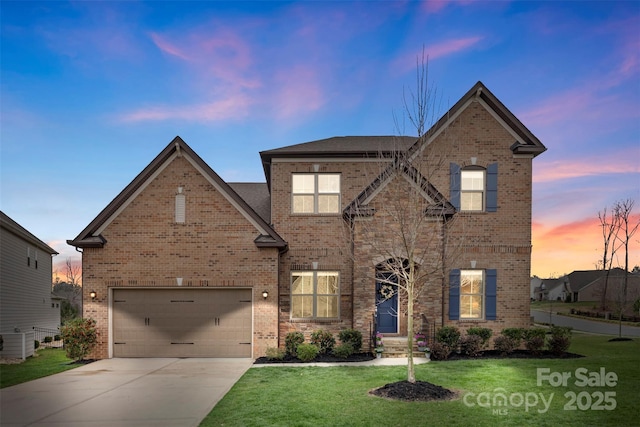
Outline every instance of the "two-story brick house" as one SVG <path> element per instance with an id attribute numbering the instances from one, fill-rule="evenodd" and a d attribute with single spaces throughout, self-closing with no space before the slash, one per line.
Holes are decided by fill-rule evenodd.
<path id="1" fill-rule="evenodd" d="M 388 206 L 404 202 L 413 189 L 422 203 L 420 213 L 428 221 L 415 241 L 422 251 L 415 263 L 422 272 L 430 271 L 425 290 L 416 301 L 415 316 L 436 325 L 453 324 L 462 327 L 480 324 L 498 331 L 507 326 L 526 326 L 529 321 L 529 286 L 531 243 L 532 159 L 546 149 L 480 81 L 437 122 L 424 137 L 337 137 L 260 152 L 267 183 L 226 183 L 178 136 L 69 244 L 83 250 L 84 316 L 96 318 L 101 341 L 94 357 L 167 356 L 260 357 L 268 347 L 282 346 L 289 331 L 360 329 L 366 340 L 372 330 L 400 336 L 407 335 L 406 300 L 382 279 L 380 266 L 403 251 L 394 240 L 398 230 Z"/>

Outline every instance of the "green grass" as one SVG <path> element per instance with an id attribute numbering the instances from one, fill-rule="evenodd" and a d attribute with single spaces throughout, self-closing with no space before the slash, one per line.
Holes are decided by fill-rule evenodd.
<path id="1" fill-rule="evenodd" d="M 457 400 L 438 402 L 397 402 L 374 397 L 367 393 L 371 389 L 406 378 L 406 367 L 270 367 L 250 369 L 202 422 L 201 426 L 407 426 L 413 425 L 486 426 L 583 426 L 630 425 L 637 422 L 637 385 L 640 381 L 640 341 L 608 342 L 608 337 L 574 334 L 571 351 L 588 357 L 577 359 L 519 359 L 434 362 L 416 367 L 417 379 L 434 383 L 459 392 Z M 503 416 L 492 411 L 500 407 L 480 407 L 470 394 L 488 393 L 492 397 L 500 391 L 511 397 L 519 393 L 526 397 L 528 393 L 542 394 L 546 400 L 552 399 L 548 411 L 544 413 L 542 402 L 526 411 L 523 406 L 501 406 L 508 411 Z M 615 391 L 615 410 L 565 410 L 564 406 L 569 402 L 566 392 L 591 393 Z M 575 383 L 575 369 L 585 368 L 594 373 L 602 367 L 617 374 L 618 380 L 616 387 L 578 387 Z M 549 368 L 551 372 L 571 372 L 567 386 L 553 387 L 547 383 L 537 386 L 537 368 Z M 477 404 L 472 407 L 466 405 L 463 397 L 468 394 L 467 401 Z"/>
<path id="2" fill-rule="evenodd" d="M 31 357 L 20 364 L 4 364 L 0 365 L 0 388 L 3 388 L 29 381 L 61 372 L 81 366 L 77 364 L 71 365 L 71 359 L 67 358 L 64 350 L 60 349 L 43 349 L 36 352 L 37 356 Z"/>

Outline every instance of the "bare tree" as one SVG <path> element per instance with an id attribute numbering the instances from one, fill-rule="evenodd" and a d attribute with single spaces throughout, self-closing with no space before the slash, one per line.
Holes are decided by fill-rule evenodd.
<path id="1" fill-rule="evenodd" d="M 631 199 L 625 199 L 614 204 L 614 215 L 618 217 L 618 230 L 616 237 L 620 244 L 624 249 L 624 277 L 622 291 L 620 298 L 620 303 L 618 304 L 619 324 L 619 336 L 621 336 L 622 324 L 622 314 L 627 304 L 629 269 L 629 247 L 631 239 L 640 226 L 640 215 L 634 219 L 632 213 L 635 201 Z"/>
<path id="2" fill-rule="evenodd" d="M 608 213 L 607 210 L 607 206 L 600 212 L 598 212 L 598 217 L 601 229 L 603 241 L 603 253 L 601 261 L 598 263 L 601 267 L 605 275 L 604 285 L 601 291 L 601 309 L 606 310 L 607 292 L 610 273 L 617 248 L 616 244 L 616 235 L 619 228 L 619 217 L 614 210 Z"/>
<path id="3" fill-rule="evenodd" d="M 67 258 L 65 262 L 65 268 L 66 282 L 72 285 L 76 285 L 81 286 L 81 280 L 82 276 L 81 271 L 81 266 L 77 262 L 73 262 L 71 258 Z"/>
<path id="4" fill-rule="evenodd" d="M 423 52 L 422 61 L 417 64 L 417 91 L 405 91 L 403 98 L 404 104 L 403 114 L 418 133 L 417 142 L 407 150 L 398 143 L 389 158 L 375 162 L 377 169 L 370 174 L 372 184 L 360 194 L 347 212 L 348 238 L 355 268 L 361 269 L 362 277 L 375 274 L 374 280 L 386 290 L 382 294 L 384 299 L 399 297 L 402 313 L 395 313 L 396 316 L 406 315 L 407 343 L 407 380 L 412 383 L 416 382 L 413 355 L 416 311 L 416 305 L 426 290 L 439 289 L 443 298 L 445 279 L 444 275 L 446 260 L 455 251 L 447 251 L 448 231 L 453 221 L 454 209 L 430 182 L 430 178 L 444 169 L 446 156 L 441 153 L 434 153 L 424 147 L 431 135 L 426 131 L 435 120 L 436 93 L 428 83 L 428 64 Z M 403 133 L 398 118 L 394 117 L 399 133 Z M 372 270 L 372 259 L 376 265 Z"/>

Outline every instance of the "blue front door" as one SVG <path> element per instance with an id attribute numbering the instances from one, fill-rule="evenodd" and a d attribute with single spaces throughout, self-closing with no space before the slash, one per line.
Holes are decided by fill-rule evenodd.
<path id="1" fill-rule="evenodd" d="M 381 283 L 380 281 L 376 281 L 376 296 L 377 318 L 377 332 L 384 333 L 398 333 L 398 291 L 397 286 L 387 283 Z"/>

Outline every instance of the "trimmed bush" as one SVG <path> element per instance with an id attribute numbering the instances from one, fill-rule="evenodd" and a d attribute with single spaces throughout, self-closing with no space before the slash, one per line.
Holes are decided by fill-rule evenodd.
<path id="1" fill-rule="evenodd" d="M 437 331 L 436 336 L 436 341 L 440 342 L 444 344 L 449 347 L 451 351 L 452 351 L 458 348 L 458 344 L 460 337 L 460 332 L 458 328 L 453 326 L 444 326 Z"/>
<path id="2" fill-rule="evenodd" d="M 441 342 L 436 341 L 431 348 L 431 358 L 434 360 L 444 360 L 448 359 L 448 358 L 451 353 L 451 348 L 445 344 Z"/>
<path id="3" fill-rule="evenodd" d="M 38 340 L 34 340 L 34 349 L 38 349 L 40 345 L 40 342 Z"/>
<path id="4" fill-rule="evenodd" d="M 346 359 L 354 353 L 354 349 L 352 344 L 350 343 L 352 342 L 343 342 L 343 343 L 336 345 L 333 349 L 333 355 L 337 357 Z"/>
<path id="5" fill-rule="evenodd" d="M 45 336 L 43 342 L 46 343 L 51 343 L 53 341 L 53 337 L 49 336 Z"/>
<path id="6" fill-rule="evenodd" d="M 59 341 L 61 340 L 61 336 L 58 334 L 54 336 L 54 341 Z"/>
<path id="7" fill-rule="evenodd" d="M 97 339 L 96 320 L 89 318 L 77 318 L 68 321 L 61 327 L 61 335 L 65 343 L 65 349 L 68 357 L 76 361 L 81 361 L 94 349 L 97 344 Z"/>
<path id="8" fill-rule="evenodd" d="M 539 354 L 545 344 L 546 329 L 542 328 L 531 328 L 524 331 L 525 348 L 535 354 Z"/>
<path id="9" fill-rule="evenodd" d="M 506 328 L 501 331 L 501 335 L 511 338 L 513 341 L 515 346 L 514 349 L 516 349 L 520 346 L 523 336 L 524 332 L 524 328 Z"/>
<path id="10" fill-rule="evenodd" d="M 494 340 L 495 349 L 499 351 L 500 353 L 504 355 L 512 353 L 517 347 L 515 340 L 509 336 L 501 335 Z"/>
<path id="11" fill-rule="evenodd" d="M 336 341 L 332 334 L 328 331 L 319 330 L 312 332 L 310 342 L 317 346 L 320 354 L 329 354 L 333 349 L 336 343 Z"/>
<path id="12" fill-rule="evenodd" d="M 298 357 L 301 361 L 307 362 L 311 361 L 317 357 L 319 353 L 319 348 L 313 344 L 303 343 L 298 345 L 297 349 Z"/>
<path id="13" fill-rule="evenodd" d="M 551 336 L 547 344 L 548 349 L 554 354 L 559 355 L 565 353 L 568 349 L 571 343 L 571 327 L 566 327 L 552 326 L 550 329 Z"/>
<path id="14" fill-rule="evenodd" d="M 491 329 L 482 327 L 471 327 L 467 329 L 467 334 L 471 336 L 477 336 L 481 338 L 481 347 L 486 348 L 491 337 L 493 333 Z"/>
<path id="15" fill-rule="evenodd" d="M 477 356 L 480 352 L 482 348 L 482 338 L 477 335 L 466 335 L 459 340 L 460 347 L 462 353 L 468 356 L 473 357 Z"/>
<path id="16" fill-rule="evenodd" d="M 285 340 L 285 349 L 287 354 L 293 357 L 297 357 L 297 348 L 300 344 L 304 343 L 304 335 L 300 332 L 291 332 L 286 335 Z"/>
<path id="17" fill-rule="evenodd" d="M 362 334 L 360 331 L 353 329 L 346 329 L 339 332 L 339 339 L 343 344 L 350 343 L 352 347 L 354 353 L 360 351 L 362 346 Z"/>
<path id="18" fill-rule="evenodd" d="M 272 360 L 283 360 L 287 352 L 283 349 L 278 348 L 274 347 L 268 347 L 266 350 L 266 355 L 267 359 Z"/>

